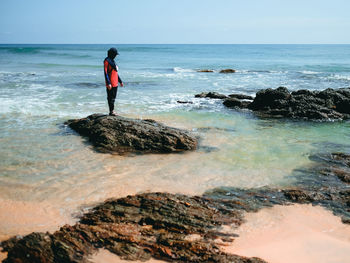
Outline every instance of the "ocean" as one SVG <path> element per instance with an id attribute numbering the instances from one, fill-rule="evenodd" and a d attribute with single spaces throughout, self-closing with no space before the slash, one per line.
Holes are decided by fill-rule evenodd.
<path id="1" fill-rule="evenodd" d="M 309 157 L 315 153 L 338 151 L 350 153 L 350 122 L 311 122 L 287 120 L 262 119 L 248 111 L 225 108 L 220 100 L 200 99 L 193 95 L 208 91 L 214 91 L 225 94 L 240 93 L 251 95 L 262 89 L 284 86 L 291 91 L 301 89 L 315 90 L 350 87 L 350 45 L 130 45 L 119 45 L 0 45 L 0 240 L 13 235 L 41 230 L 45 231 L 75 220 L 75 216 L 88 207 L 111 197 L 119 197 L 142 192 L 157 191 L 190 194 L 200 194 L 215 187 L 230 186 L 242 187 L 285 186 L 293 182 L 298 171 L 313 164 Z M 189 130 L 199 137 L 199 147 L 197 151 L 180 154 L 122 156 L 98 153 L 84 139 L 73 132 L 63 124 L 67 119 L 80 118 L 95 113 L 108 113 L 103 71 L 103 62 L 107 50 L 112 46 L 116 47 L 120 54 L 116 61 L 119 67 L 119 73 L 126 86 L 119 88 L 116 103 L 116 111 L 123 116 L 135 118 L 150 118 L 171 126 Z M 235 68 L 236 74 L 219 74 L 220 69 Z M 204 69 L 211 69 L 212 73 L 196 72 Z M 191 102 L 191 104 L 179 104 L 178 100 Z"/>

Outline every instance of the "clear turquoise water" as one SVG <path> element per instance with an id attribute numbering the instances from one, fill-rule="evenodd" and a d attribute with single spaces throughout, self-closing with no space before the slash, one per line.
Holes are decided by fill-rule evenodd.
<path id="1" fill-rule="evenodd" d="M 46 201 L 65 213 L 71 213 L 80 205 L 101 201 L 108 197 L 124 195 L 147 191 L 163 191 L 199 194 L 206 190 L 220 186 L 256 187 L 267 185 L 286 185 L 293 181 L 293 170 L 310 165 L 309 155 L 321 151 L 349 151 L 350 122 L 325 123 L 259 119 L 249 112 L 226 109 L 220 101 L 194 98 L 195 94 L 205 91 L 215 91 L 226 94 L 239 92 L 253 95 L 260 89 L 285 86 L 292 90 L 302 89 L 319 90 L 330 88 L 350 87 L 350 45 L 116 45 L 121 54 L 117 60 L 122 78 L 126 85 L 118 91 L 117 110 L 121 115 L 140 118 L 152 118 L 172 126 L 190 130 L 200 137 L 200 147 L 198 151 L 182 154 L 123 157 L 96 153 L 81 137 L 74 135 L 63 127 L 62 123 L 68 119 L 82 117 L 98 112 L 107 112 L 102 63 L 109 45 L 0 45 L 0 200 L 9 200 L 39 202 Z M 218 74 L 219 69 L 233 68 L 238 71 L 234 74 Z M 198 73 L 197 69 L 212 69 L 215 73 Z M 177 100 L 190 101 L 194 104 L 177 104 Z"/>

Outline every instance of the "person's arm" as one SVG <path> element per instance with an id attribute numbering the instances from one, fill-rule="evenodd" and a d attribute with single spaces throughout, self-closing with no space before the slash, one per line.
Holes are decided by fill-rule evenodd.
<path id="1" fill-rule="evenodd" d="M 120 84 L 122 88 L 124 86 L 123 82 L 120 77 L 118 73 L 118 81 Z"/>

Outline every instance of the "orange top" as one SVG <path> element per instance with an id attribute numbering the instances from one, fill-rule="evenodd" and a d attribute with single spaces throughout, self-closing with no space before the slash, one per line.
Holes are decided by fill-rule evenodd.
<path id="1" fill-rule="evenodd" d="M 109 64 L 107 60 L 105 60 L 104 62 L 104 66 L 105 80 L 106 86 L 107 88 L 110 83 L 112 86 L 113 87 L 117 87 L 118 85 L 118 72 Z"/>

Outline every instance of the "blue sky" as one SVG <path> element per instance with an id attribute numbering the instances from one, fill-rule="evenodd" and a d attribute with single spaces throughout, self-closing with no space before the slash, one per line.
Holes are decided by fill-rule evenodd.
<path id="1" fill-rule="evenodd" d="M 329 43 L 350 44 L 350 0 L 239 0 L 126 0 L 122 1 L 116 0 L 0 0 L 0 43 L 153 43 L 280 43 L 284 44 L 303 43 Z"/>

